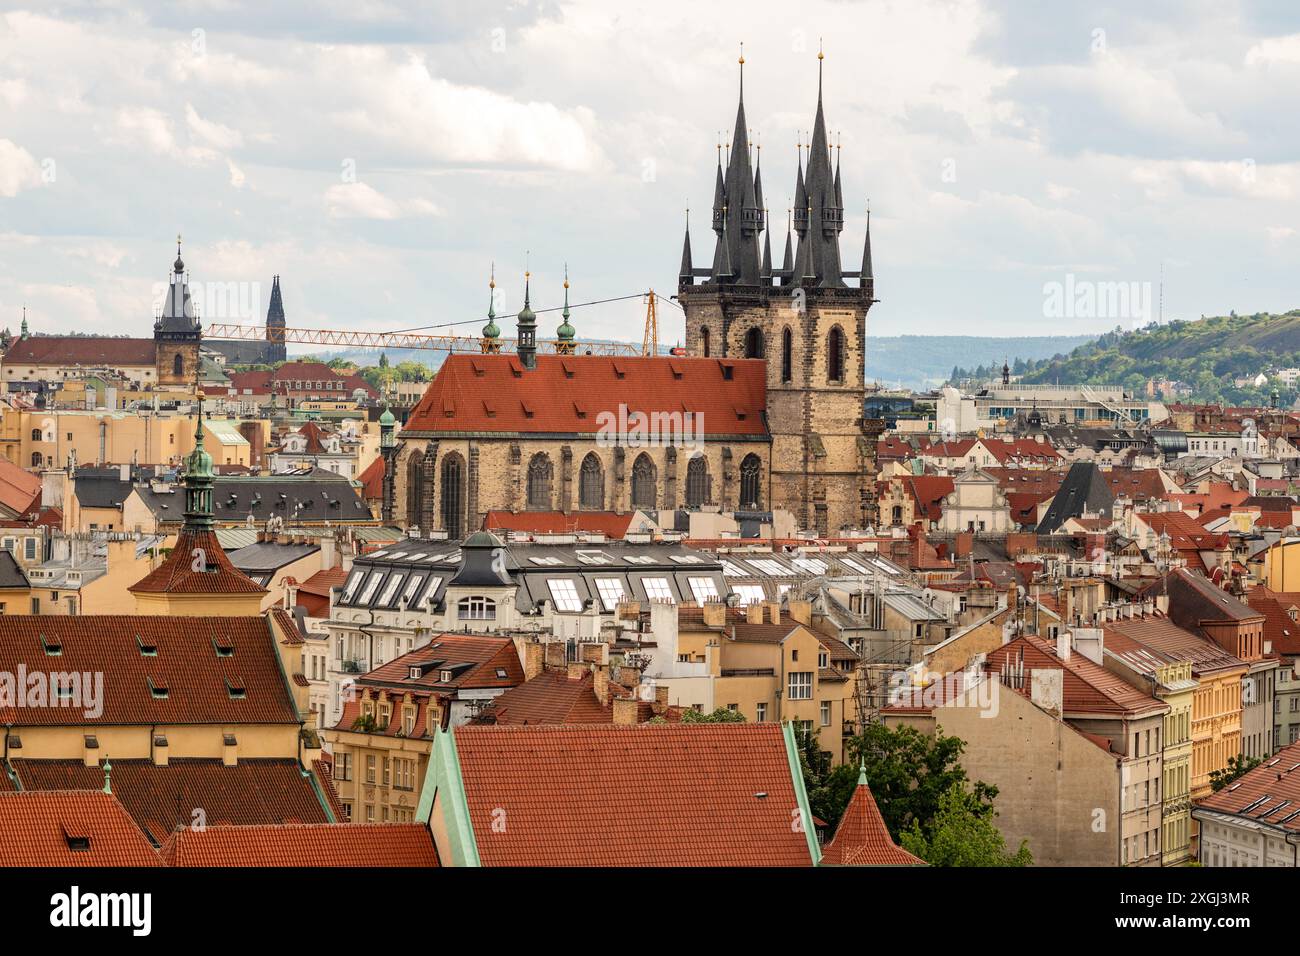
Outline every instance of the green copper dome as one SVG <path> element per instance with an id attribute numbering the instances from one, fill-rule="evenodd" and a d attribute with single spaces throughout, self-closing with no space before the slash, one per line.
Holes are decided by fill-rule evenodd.
<path id="1" fill-rule="evenodd" d="M 396 423 L 396 418 L 386 406 L 384 411 L 379 418 L 379 423 L 381 427 L 391 427 Z"/>

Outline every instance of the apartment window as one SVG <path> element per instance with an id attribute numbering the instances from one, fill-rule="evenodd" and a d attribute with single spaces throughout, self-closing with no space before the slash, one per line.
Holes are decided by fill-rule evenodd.
<path id="1" fill-rule="evenodd" d="M 37 556 L 37 543 L 35 538 L 26 538 L 24 541 L 24 556 L 26 560 L 35 560 Z"/>
<path id="2" fill-rule="evenodd" d="M 583 605 L 582 599 L 578 595 L 575 581 L 571 579 L 554 579 L 547 582 L 556 610 L 566 612 L 581 612 Z"/>
<path id="3" fill-rule="evenodd" d="M 390 771 L 391 773 L 391 761 L 389 758 L 385 757 L 382 764 L 382 784 L 387 787 L 391 781 Z"/>
<path id="4" fill-rule="evenodd" d="M 366 783 L 376 783 L 376 765 L 377 759 L 375 755 L 367 755 L 366 760 Z"/>
<path id="5" fill-rule="evenodd" d="M 822 727 L 827 727 L 831 726 L 832 712 L 831 702 L 827 701 L 820 702 L 820 723 Z"/>
<path id="6" fill-rule="evenodd" d="M 812 700 L 813 678 L 812 672 L 789 672 L 788 677 L 788 698 L 792 700 Z"/>
<path id="7" fill-rule="evenodd" d="M 343 781 L 351 781 L 352 777 L 352 755 L 347 752 L 335 753 L 334 759 L 335 775 L 338 780 Z"/>
<path id="8" fill-rule="evenodd" d="M 33 615 L 37 615 L 41 613 L 40 611 L 41 603 L 39 598 L 33 597 L 30 599 L 31 603 L 31 612 Z"/>
<path id="9" fill-rule="evenodd" d="M 767 717 L 768 706 L 766 702 L 761 702 L 756 704 L 756 721 L 761 723 L 766 721 Z"/>
<path id="10" fill-rule="evenodd" d="M 479 595 L 461 599 L 458 603 L 458 618 L 462 620 L 495 620 L 495 601 Z"/>
<path id="11" fill-rule="evenodd" d="M 647 595 L 647 599 L 652 600 L 672 600 L 673 595 L 667 578 L 643 578 L 642 583 Z"/>
<path id="12" fill-rule="evenodd" d="M 818 664 L 819 668 L 829 667 L 828 654 L 825 650 L 819 651 L 818 660 Z"/>

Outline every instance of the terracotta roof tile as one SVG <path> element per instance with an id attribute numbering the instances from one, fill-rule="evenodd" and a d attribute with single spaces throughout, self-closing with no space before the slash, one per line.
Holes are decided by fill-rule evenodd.
<path id="1" fill-rule="evenodd" d="M 1248 820 L 1256 827 L 1262 824 L 1294 833 L 1300 832 L 1300 817 L 1294 812 L 1300 809 L 1300 742 L 1285 747 L 1227 787 L 1196 802 L 1197 809 L 1216 811 Z"/>
<path id="2" fill-rule="evenodd" d="M 617 514 L 613 512 L 598 512 L 580 511 L 567 513 L 551 511 L 533 511 L 515 512 L 492 510 L 485 515 L 482 528 L 492 531 L 511 531 L 531 533 L 601 533 L 611 539 L 623 539 L 636 512 Z"/>
<path id="3" fill-rule="evenodd" d="M 176 827 L 190 827 L 198 810 L 206 824 L 324 823 L 330 820 L 318 794 L 295 759 L 247 758 L 227 767 L 220 758 L 172 758 L 165 767 L 146 759 L 112 760 L 110 777 L 113 793 L 139 828 L 159 846 Z M 97 790 L 104 786 L 103 766 L 85 767 L 82 760 L 51 760 L 11 759 L 11 763 L 25 791 Z"/>
<path id="4" fill-rule="evenodd" d="M 790 825 L 798 803 L 782 730 L 777 723 L 758 724 L 679 724 L 591 727 L 459 727 L 454 732 L 471 824 L 474 828 L 480 860 L 486 866 L 804 866 L 812 863 L 806 835 Z M 504 811 L 507 826 L 491 825 Z"/>
<path id="5" fill-rule="evenodd" d="M 162 850 L 162 856 L 171 867 L 438 867 L 438 858 L 430 831 L 426 825 L 409 823 L 343 823 L 308 825 L 210 826 L 202 831 L 190 828 L 174 833 Z"/>
<path id="6" fill-rule="evenodd" d="M 490 713 L 496 724 L 507 725 L 613 724 L 612 707 L 601 703 L 595 696 L 593 675 L 589 672 L 579 679 L 569 678 L 565 670 L 549 670 L 504 692 L 493 702 Z"/>
<path id="7" fill-rule="evenodd" d="M 766 438 L 766 363 L 760 360 L 737 359 L 537 355 L 536 369 L 524 370 L 514 354 L 454 354 L 447 357 L 401 431 L 403 436 L 466 432 L 593 434 L 608 426 L 603 413 L 616 414 L 622 405 L 629 413 L 699 413 L 705 435 L 749 435 Z"/>
<path id="8" fill-rule="evenodd" d="M 243 594 L 266 593 L 266 589 L 257 584 L 241 571 L 235 568 L 221 546 L 215 531 L 200 531 L 182 530 L 171 552 L 157 568 L 127 589 L 133 593 Z M 195 570 L 195 550 L 202 551 L 205 570 Z"/>
<path id="9" fill-rule="evenodd" d="M 0 706 L 0 723 L 25 726 L 83 723 L 90 726 L 118 724 L 299 723 L 299 714 L 286 686 L 267 617 L 184 617 L 122 615 L 56 616 L 0 615 L 0 658 L 9 668 L 25 667 L 28 673 L 70 672 L 103 674 L 101 713 L 93 715 L 94 706 Z"/>
<path id="10" fill-rule="evenodd" d="M 154 339 L 98 336 L 32 336 L 25 339 L 16 339 L 3 357 L 6 365 L 156 366 L 157 348 Z"/>
<path id="11" fill-rule="evenodd" d="M 150 867 L 162 865 L 160 858 L 113 795 L 98 791 L 0 792 L 0 867 Z"/>
<path id="12" fill-rule="evenodd" d="M 838 825 L 833 839 L 823 848 L 822 865 L 882 866 L 897 865 L 925 865 L 922 860 L 895 844 L 867 784 L 860 780 Z"/>

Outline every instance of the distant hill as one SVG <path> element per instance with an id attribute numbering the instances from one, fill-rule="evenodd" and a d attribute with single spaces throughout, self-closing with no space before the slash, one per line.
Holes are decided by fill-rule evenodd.
<path id="1" fill-rule="evenodd" d="M 1030 360 L 1048 359 L 1069 353 L 1078 346 L 1094 339 L 1092 335 L 1006 337 L 921 335 L 873 336 L 869 332 L 867 342 L 866 375 L 868 383 L 878 381 L 889 388 L 901 383 L 904 388 L 929 389 L 947 382 L 956 366 L 974 372 L 978 366 L 999 367 L 1008 360 L 1018 375 Z"/>
<path id="2" fill-rule="evenodd" d="M 1073 350 L 1069 355 L 1032 363 L 1024 375 L 1026 382 L 1049 383 L 1119 384 L 1134 393 L 1141 393 L 1148 381 L 1182 383 L 1191 390 L 1184 400 L 1238 404 L 1266 404 L 1275 386 L 1287 407 L 1296 400 L 1295 390 L 1274 379 L 1270 372 L 1278 368 L 1300 367 L 1300 309 L 1283 314 L 1260 313 L 1248 316 L 1231 315 L 1191 320 L 1178 320 L 1129 332 L 1117 330 Z M 1263 372 L 1270 380 L 1261 386 L 1235 384 L 1235 380 L 1253 378 Z"/>

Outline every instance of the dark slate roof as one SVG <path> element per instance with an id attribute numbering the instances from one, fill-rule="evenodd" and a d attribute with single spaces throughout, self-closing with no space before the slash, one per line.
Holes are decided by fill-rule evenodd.
<path id="1" fill-rule="evenodd" d="M 1072 465 L 1037 529 L 1038 533 L 1054 533 L 1069 518 L 1078 516 L 1086 511 L 1093 512 L 1108 510 L 1113 504 L 1114 498 L 1108 483 L 1098 467 L 1092 462 L 1079 462 Z"/>
<path id="2" fill-rule="evenodd" d="M 238 569 L 248 574 L 255 572 L 275 571 L 320 550 L 320 543 L 300 544 L 292 544 L 276 542 L 260 542 L 226 553 L 233 565 Z"/>
<path id="3" fill-rule="evenodd" d="M 0 550 L 0 589 L 13 588 L 25 588 L 29 587 L 28 579 L 11 552 L 7 550 Z"/>
<path id="4" fill-rule="evenodd" d="M 288 522 L 371 522 L 373 515 L 351 480 L 321 468 L 306 474 L 259 476 L 235 475 L 217 475 L 214 484 L 214 518 L 222 523 L 247 519 L 250 514 L 259 522 L 274 516 L 282 517 Z M 145 485 L 137 488 L 150 510 L 161 520 L 182 520 L 184 507 L 183 489 L 175 485 L 172 492 L 157 492 Z"/>

